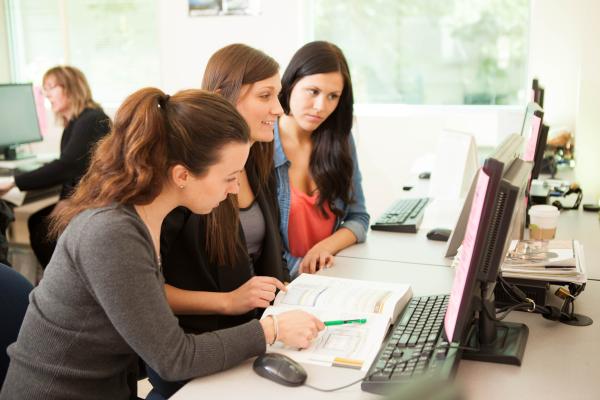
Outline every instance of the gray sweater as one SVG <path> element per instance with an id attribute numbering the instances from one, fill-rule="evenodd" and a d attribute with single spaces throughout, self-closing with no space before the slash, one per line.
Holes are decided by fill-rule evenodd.
<path id="1" fill-rule="evenodd" d="M 255 320 L 233 328 L 198 335 L 184 334 L 165 299 L 162 276 L 159 271 L 149 232 L 132 207 L 110 206 L 83 212 L 71 222 L 59 240 L 55 252 L 40 284 L 31 294 L 30 303 L 17 342 L 8 347 L 11 362 L 0 396 L 0 400 L 27 399 L 125 399 L 131 396 L 138 355 L 164 378 L 170 381 L 189 379 L 223 370 L 265 351 L 265 338 L 259 322 Z"/>

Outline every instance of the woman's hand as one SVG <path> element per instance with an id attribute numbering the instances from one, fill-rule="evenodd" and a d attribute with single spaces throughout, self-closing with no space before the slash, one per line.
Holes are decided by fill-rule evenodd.
<path id="1" fill-rule="evenodd" d="M 300 310 L 294 310 L 281 313 L 276 315 L 277 323 L 277 328 L 275 329 L 273 318 L 263 318 L 260 322 L 264 330 L 267 343 L 273 343 L 275 336 L 275 331 L 277 331 L 277 340 L 290 347 L 299 348 L 308 348 L 314 338 L 316 338 L 319 332 L 325 328 L 324 323 L 311 314 Z"/>
<path id="2" fill-rule="evenodd" d="M 334 260 L 333 252 L 317 244 L 307 252 L 300 264 L 299 269 L 299 274 L 304 273 L 308 273 L 313 274 L 322 269 L 332 267 Z"/>
<path id="3" fill-rule="evenodd" d="M 240 315 L 256 308 L 265 308 L 269 306 L 271 301 L 275 298 L 275 293 L 276 289 L 287 291 L 285 285 L 277 279 L 272 277 L 256 276 L 249 280 L 237 289 L 226 294 L 225 299 L 225 306 L 224 313 L 228 315 Z"/>

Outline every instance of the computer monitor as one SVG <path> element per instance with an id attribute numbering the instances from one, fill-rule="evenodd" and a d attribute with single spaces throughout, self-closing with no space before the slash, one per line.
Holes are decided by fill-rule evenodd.
<path id="1" fill-rule="evenodd" d="M 457 253 L 458 249 L 462 243 L 464 237 L 468 219 L 470 213 L 472 201 L 477 181 L 477 173 L 472 182 L 464 202 L 462 210 L 450 237 L 445 257 L 454 257 Z M 501 162 L 506 168 L 511 165 L 514 160 L 519 157 L 522 151 L 524 140 L 522 136 L 517 134 L 511 134 L 504 139 L 499 146 L 495 148 L 490 157 Z"/>
<path id="2" fill-rule="evenodd" d="M 543 107 L 544 103 L 544 93 L 545 91 L 543 87 L 539 84 L 539 80 L 535 77 L 532 81 L 532 98 L 531 100 L 536 103 L 541 107 Z"/>
<path id="3" fill-rule="evenodd" d="M 525 139 L 525 143 L 527 143 L 531 136 L 533 132 L 532 127 L 535 121 L 534 116 L 537 116 L 542 121 L 544 112 L 542 108 L 538 104 L 534 102 L 529 102 L 526 107 L 525 113 L 522 124 L 520 133 Z"/>
<path id="4" fill-rule="evenodd" d="M 0 151 L 3 152 L 5 160 L 12 160 L 20 157 L 17 151 L 17 146 L 23 144 L 41 141 L 42 137 L 37 113 L 32 84 L 0 84 Z"/>
<path id="5" fill-rule="evenodd" d="M 535 148 L 533 160 L 533 167 L 531 177 L 533 179 L 537 179 L 542 167 L 549 129 L 549 126 L 542 123 L 536 143 Z"/>
<path id="6" fill-rule="evenodd" d="M 463 351 L 462 358 L 476 360 L 521 365 L 529 330 L 524 324 L 510 323 L 501 323 L 495 320 L 494 290 L 499 268 L 506 255 L 510 241 L 509 234 L 517 201 L 524 194 L 532 165 L 519 159 L 514 160 L 508 168 L 498 160 L 488 158 L 478 174 L 463 243 L 456 269 L 454 282 L 444 322 L 446 339 L 454 343 L 458 342 L 470 349 Z"/>

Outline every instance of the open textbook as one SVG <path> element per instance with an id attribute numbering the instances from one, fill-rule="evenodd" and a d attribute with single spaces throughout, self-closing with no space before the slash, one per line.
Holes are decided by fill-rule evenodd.
<path id="1" fill-rule="evenodd" d="M 300 362 L 311 363 L 320 365 L 358 368 L 366 372 L 377 354 L 391 323 L 395 322 L 399 314 L 412 297 L 412 292 L 409 285 L 347 279 L 316 275 L 302 274 L 287 286 L 287 292 L 279 292 L 272 306 L 266 309 L 263 318 L 269 315 L 295 309 L 301 309 L 315 315 L 322 321 L 366 319 L 366 323 L 355 323 L 327 326 L 319 335 L 308 349 L 299 350 L 287 347 L 278 342 L 269 347 L 268 351 L 283 353 Z"/>

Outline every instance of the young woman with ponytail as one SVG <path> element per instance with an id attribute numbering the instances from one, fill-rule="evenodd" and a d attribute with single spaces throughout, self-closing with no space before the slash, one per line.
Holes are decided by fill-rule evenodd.
<path id="1" fill-rule="evenodd" d="M 183 329 L 190 333 L 200 333 L 240 325 L 258 317 L 274 298 L 276 289 L 284 289 L 283 282 L 290 280 L 283 254 L 283 248 L 279 231 L 279 218 L 273 162 L 273 124 L 283 111 L 277 97 L 281 87 L 279 66 L 275 60 L 261 51 L 242 44 L 231 44 L 219 50 L 211 56 L 205 69 L 202 88 L 219 94 L 236 108 L 249 126 L 251 147 L 248 160 L 240 176 L 240 191 L 222 202 L 210 215 L 195 214 L 181 206 L 168 215 L 163 226 L 161 251 L 167 298 Z M 186 382 L 167 382 L 154 371 L 148 368 L 149 379 L 153 386 L 152 399 L 168 398 Z"/>
<path id="2" fill-rule="evenodd" d="M 0 395 L 0 399 L 52 399 L 75 398 L 119 399 L 136 398 L 137 361 L 139 356 L 163 377 L 172 380 L 183 380 L 220 371 L 265 351 L 266 344 L 279 340 L 291 346 L 306 348 L 324 324 L 302 311 L 291 311 L 272 318 L 251 321 L 232 328 L 197 335 L 187 334 L 181 329 L 166 300 L 160 260 L 160 232 L 164 217 L 176 207 L 183 206 L 198 214 L 207 214 L 230 194 L 238 192 L 238 179 L 249 152 L 248 126 L 232 105 L 218 95 L 199 90 L 187 90 L 170 97 L 157 89 L 147 88 L 130 95 L 117 112 L 113 129 L 95 151 L 90 167 L 73 194 L 69 203 L 56 216 L 51 226 L 52 232 L 60 235 L 54 255 L 40 284 L 34 291 L 17 341 L 7 349 L 11 362 Z"/>

